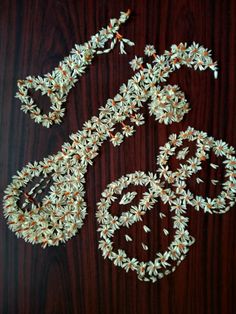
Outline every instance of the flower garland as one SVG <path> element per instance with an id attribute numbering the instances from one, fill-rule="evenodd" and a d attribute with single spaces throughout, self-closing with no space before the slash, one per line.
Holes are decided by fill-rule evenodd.
<path id="1" fill-rule="evenodd" d="M 170 51 L 165 51 L 163 55 L 158 56 L 153 46 L 149 45 L 145 47 L 145 54 L 154 58 L 152 64 L 147 63 L 144 68 L 142 58 L 135 57 L 131 62 L 132 69 L 139 70 L 126 84 L 121 85 L 119 92 L 113 99 L 109 99 L 104 107 L 99 108 L 99 115 L 93 117 L 84 124 L 82 129 L 70 136 L 71 142 L 63 144 L 61 151 L 44 159 L 40 162 L 29 163 L 13 177 L 12 183 L 6 189 L 4 199 L 4 215 L 10 228 L 18 236 L 31 243 L 40 243 L 42 247 L 58 245 L 70 239 L 82 227 L 84 219 L 87 213 L 84 198 L 84 177 L 87 167 L 98 154 L 99 148 L 105 140 L 109 139 L 114 146 L 120 145 L 125 137 L 132 136 L 135 131 L 135 125 L 140 126 L 145 122 L 143 115 L 139 112 L 145 102 L 149 101 L 149 112 L 160 122 L 167 124 L 174 122 L 179 122 L 190 109 L 184 95 L 177 86 L 168 85 L 161 88 L 159 84 L 165 82 L 171 73 L 179 69 L 182 65 L 201 70 L 211 69 L 217 78 L 217 68 L 216 63 L 212 61 L 209 50 L 195 43 L 188 47 L 182 43 L 178 45 L 172 45 Z M 201 161 L 208 158 L 208 153 L 211 147 L 215 153 L 225 157 L 228 181 L 223 184 L 223 193 L 218 199 L 212 200 L 213 204 L 210 211 L 215 212 L 223 212 L 224 202 L 220 205 L 222 197 L 229 199 L 229 207 L 235 203 L 235 151 L 225 143 L 209 137 L 204 133 L 190 128 L 178 135 L 171 135 L 167 144 L 160 149 L 161 154 L 157 157 L 159 178 L 152 174 L 146 175 L 142 172 L 137 172 L 123 177 L 119 180 L 110 184 L 103 194 L 103 198 L 98 204 L 97 218 L 100 225 L 99 231 L 102 239 L 99 245 L 103 252 L 104 257 L 108 257 L 117 265 L 129 270 L 136 271 L 140 280 L 153 281 L 175 270 L 176 266 L 182 261 L 194 240 L 186 229 L 188 220 L 185 216 L 186 205 L 190 204 L 197 209 L 197 199 L 186 188 L 185 179 L 201 169 Z M 145 214 L 149 208 L 145 204 L 147 197 L 152 207 L 159 197 L 164 203 L 168 203 L 173 214 L 175 234 L 174 239 L 164 254 L 158 253 L 155 260 L 144 263 L 128 257 L 124 251 L 113 252 L 111 240 L 115 230 L 125 225 L 129 226 L 137 221 L 139 209 Z M 138 206 L 118 217 L 110 215 L 108 211 L 111 204 L 115 199 L 114 194 L 121 194 L 123 189 L 130 184 L 143 185 L 149 185 L 149 195 L 144 196 Z M 197 150 L 196 159 L 188 159 L 186 164 L 173 173 L 167 165 L 169 156 L 173 155 L 178 147 L 182 145 L 184 139 L 197 142 Z M 135 196 L 135 192 L 123 195 L 120 204 L 129 204 Z M 186 148 L 177 154 L 179 159 L 185 159 L 187 152 Z M 49 185 L 49 192 L 39 202 L 38 197 Z M 28 184 L 37 178 L 39 182 L 32 188 L 27 190 Z M 172 184 L 172 188 L 164 188 L 160 180 L 164 178 L 165 182 Z M 205 210 L 209 208 L 207 199 L 201 207 Z M 121 125 L 121 132 L 115 132 L 116 125 Z M 143 227 L 146 232 L 150 231 L 147 225 Z M 130 237 L 126 235 L 126 241 L 132 241 Z M 143 244 L 143 249 L 148 250 L 147 246 Z M 177 264 L 172 266 L 172 261 Z"/>
<path id="2" fill-rule="evenodd" d="M 62 108 L 62 104 L 66 101 L 68 93 L 78 80 L 79 76 L 82 76 L 87 66 L 91 64 L 92 60 L 96 54 L 108 53 L 115 47 L 116 43 L 120 43 L 120 50 L 121 54 L 125 54 L 124 45 L 127 44 L 131 46 L 135 44 L 118 33 L 118 31 L 121 25 L 129 18 L 130 10 L 125 13 L 122 11 L 119 19 L 111 19 L 109 24 L 106 28 L 102 28 L 97 34 L 93 35 L 89 41 L 82 45 L 75 45 L 68 56 L 64 58 L 52 72 L 40 77 L 27 76 L 25 80 L 17 80 L 18 91 L 15 96 L 23 103 L 21 107 L 22 111 L 30 114 L 30 116 L 36 123 L 40 123 L 47 128 L 54 124 L 60 124 L 65 112 L 65 108 Z M 33 99 L 29 94 L 29 90 L 39 90 L 42 95 L 47 95 L 51 102 L 50 108 L 51 110 L 48 115 L 43 113 Z M 110 40 L 111 42 L 110 48 L 104 48 L 106 43 Z"/>

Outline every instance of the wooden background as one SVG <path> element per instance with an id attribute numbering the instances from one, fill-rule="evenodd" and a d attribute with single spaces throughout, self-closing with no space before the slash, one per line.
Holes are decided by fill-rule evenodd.
<path id="1" fill-rule="evenodd" d="M 191 70 L 183 69 L 173 74 L 170 81 L 180 85 L 190 103 L 192 110 L 181 123 L 167 126 L 159 124 L 145 112 L 146 124 L 138 128 L 135 136 L 128 138 L 118 149 L 105 142 L 94 164 L 89 168 L 86 178 L 88 213 L 83 227 L 76 237 L 59 247 L 45 249 L 27 244 L 9 231 L 1 211 L 0 218 L 0 310 L 1 314 L 63 313 L 108 314 L 163 313 L 184 314 L 221 313 L 228 314 L 235 313 L 236 285 L 236 237 L 235 228 L 236 214 L 235 207 L 226 214 L 220 216 L 198 213 L 189 207 L 190 226 L 189 231 L 197 239 L 185 261 L 177 268 L 176 272 L 153 284 L 138 281 L 134 273 L 126 273 L 102 257 L 98 247 L 97 223 L 95 218 L 96 204 L 107 184 L 125 174 L 136 170 L 156 171 L 155 161 L 159 146 L 165 143 L 167 136 L 173 132 L 186 129 L 188 124 L 236 147 L 236 125 L 235 87 L 236 83 L 235 58 L 236 54 L 235 29 L 236 1 L 168 0 L 109 1 L 96 0 L 0 0 L 0 104 L 1 134 L 1 197 L 12 176 L 29 161 L 39 160 L 58 151 L 69 134 L 81 128 L 83 123 L 93 115 L 97 115 L 99 107 L 118 92 L 118 87 L 134 73 L 127 64 L 136 54 L 142 57 L 145 44 L 154 44 L 160 54 L 173 43 L 197 41 L 213 51 L 213 58 L 219 62 L 219 79 L 215 81 L 210 71 L 202 73 Z M 121 30 L 122 34 L 136 43 L 135 47 L 127 47 L 127 55 L 121 56 L 117 48 L 108 55 L 98 56 L 70 93 L 68 99 L 66 116 L 62 125 L 49 130 L 37 125 L 19 110 L 19 102 L 15 97 L 17 79 L 32 75 L 41 75 L 51 71 L 69 52 L 75 43 L 84 43 L 113 17 L 119 17 L 119 12 L 129 8 L 133 11 L 133 15 Z M 154 215 L 150 220 L 157 229 L 150 235 L 152 243 L 157 242 L 159 231 Z M 204 193 L 208 194 L 213 191 L 208 185 L 210 173 L 206 173 L 207 182 Z"/>

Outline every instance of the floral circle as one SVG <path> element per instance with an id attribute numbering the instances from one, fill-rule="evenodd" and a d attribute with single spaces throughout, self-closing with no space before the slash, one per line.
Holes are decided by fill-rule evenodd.
<path id="1" fill-rule="evenodd" d="M 216 140 L 212 137 L 209 137 L 206 132 L 196 130 L 190 127 L 186 131 L 182 131 L 179 135 L 173 134 L 169 137 L 169 141 L 164 146 L 160 148 L 160 153 L 157 158 L 158 171 L 160 178 L 164 178 L 169 183 L 173 184 L 176 192 L 183 201 L 193 206 L 197 210 L 202 209 L 206 212 L 213 213 L 224 213 L 230 209 L 236 202 L 236 164 L 235 151 L 233 147 L 229 147 L 229 145 L 221 140 Z M 187 190 L 185 180 L 202 169 L 201 163 L 208 159 L 210 150 L 212 150 L 216 156 L 221 156 L 225 158 L 224 165 L 225 163 L 225 181 L 222 185 L 222 190 L 217 197 L 213 198 L 208 197 L 204 198 L 200 195 L 196 195 L 188 189 Z M 168 162 L 171 156 L 175 156 L 177 148 L 181 146 L 184 140 L 196 143 L 196 156 L 186 159 L 184 164 L 183 164 L 175 171 L 171 171 Z M 178 153 L 179 159 L 185 159 L 188 150 L 185 148 Z"/>
<path id="2" fill-rule="evenodd" d="M 156 120 L 161 123 L 168 124 L 175 122 L 180 122 L 183 118 L 185 114 L 189 112 L 190 108 L 188 103 L 183 92 L 182 93 L 177 85 L 167 85 L 162 88 L 158 85 L 156 88 L 152 88 L 151 102 L 149 104 L 149 109 L 150 115 L 154 115 Z"/>
<path id="3" fill-rule="evenodd" d="M 141 280 L 154 282 L 158 279 L 173 272 L 180 263 L 185 258 L 190 246 L 194 243 L 194 239 L 187 230 L 188 218 L 184 215 L 186 208 L 184 204 L 178 204 L 175 199 L 169 200 L 170 205 L 170 209 L 175 214 L 173 218 L 174 222 L 173 226 L 175 233 L 173 240 L 164 253 L 157 252 L 155 260 L 146 262 L 136 260 L 136 258 L 128 257 L 126 252 L 120 248 L 116 253 L 113 249 L 113 241 L 114 233 L 123 226 L 128 227 L 139 221 L 142 221 L 142 217 L 147 211 L 152 209 L 154 204 L 164 195 L 168 192 L 161 187 L 160 181 L 157 180 L 155 175 L 149 173 L 149 175 L 137 170 L 136 172 L 122 177 L 118 180 L 110 183 L 102 194 L 102 198 L 97 205 L 98 209 L 96 215 L 99 226 L 98 231 L 100 234 L 99 249 L 102 250 L 103 257 L 109 259 L 117 266 L 123 268 L 127 272 L 131 270 L 136 272 L 139 279 Z M 142 198 L 137 206 L 131 206 L 130 210 L 122 213 L 119 217 L 111 214 L 109 211 L 111 205 L 117 198 L 116 194 L 120 196 L 123 190 L 131 184 L 145 186 L 149 186 L 148 192 L 144 194 Z M 127 193 L 126 198 L 122 197 L 121 203 L 126 204 L 130 202 L 129 199 L 133 200 L 133 195 L 130 199 L 130 193 Z M 143 230 L 149 231 L 147 225 Z M 132 240 L 128 236 L 127 241 Z M 144 244 L 142 248 L 146 249 Z"/>

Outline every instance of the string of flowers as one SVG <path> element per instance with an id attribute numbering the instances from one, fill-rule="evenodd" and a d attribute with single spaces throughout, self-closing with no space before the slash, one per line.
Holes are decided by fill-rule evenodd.
<path id="1" fill-rule="evenodd" d="M 91 64 L 93 58 L 97 54 L 109 53 L 118 42 L 120 46 L 120 53 L 125 54 L 124 44 L 131 46 L 135 44 L 129 40 L 124 38 L 118 31 L 121 25 L 126 22 L 130 14 L 130 9 L 126 13 L 121 12 L 119 19 L 111 19 L 109 24 L 106 28 L 102 28 L 98 33 L 92 36 L 90 40 L 82 45 L 75 45 L 68 56 L 64 58 L 54 70 L 50 73 L 45 74 L 44 77 L 38 76 L 27 76 L 25 80 L 18 80 L 17 84 L 18 88 L 16 96 L 22 103 L 21 108 L 24 113 L 29 113 L 31 118 L 37 123 L 39 123 L 48 128 L 54 124 L 60 124 L 65 113 L 65 108 L 62 108 L 62 104 L 67 101 L 67 96 L 70 90 L 84 73 L 87 66 Z M 47 95 L 49 98 L 51 103 L 50 107 L 51 111 L 47 114 L 43 114 L 41 110 L 30 95 L 29 92 L 30 90 L 40 91 L 42 95 Z M 109 40 L 111 42 L 110 47 L 105 48 L 105 46 Z"/>

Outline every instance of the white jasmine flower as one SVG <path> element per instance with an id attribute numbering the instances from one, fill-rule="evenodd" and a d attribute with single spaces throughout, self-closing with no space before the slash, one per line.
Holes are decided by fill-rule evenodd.
<path id="1" fill-rule="evenodd" d="M 156 53 L 156 51 L 153 45 L 147 45 L 146 44 L 145 49 L 144 51 L 145 55 L 150 56 L 154 56 Z"/>
<path id="2" fill-rule="evenodd" d="M 119 204 L 124 205 L 131 203 L 133 199 L 134 199 L 137 194 L 137 192 L 133 191 L 134 192 L 129 192 L 123 195 L 122 199 L 120 200 Z"/>
<path id="3" fill-rule="evenodd" d="M 117 255 L 116 253 L 112 253 L 112 255 L 114 259 L 113 261 L 114 265 L 119 266 L 123 266 L 123 262 L 124 264 L 127 259 L 127 256 L 124 250 L 119 249 Z"/>
<path id="4" fill-rule="evenodd" d="M 184 148 L 180 151 L 178 153 L 176 158 L 179 159 L 185 159 L 187 154 L 189 153 L 189 147 L 186 147 Z"/>
<path id="5" fill-rule="evenodd" d="M 125 264 L 124 262 L 122 266 L 126 271 L 127 273 L 130 270 L 136 270 L 138 266 L 138 262 L 137 259 L 133 258 L 132 259 L 128 258 L 127 257 Z"/>
<path id="6" fill-rule="evenodd" d="M 110 140 L 113 145 L 115 146 L 119 146 L 123 141 L 123 135 L 119 132 L 116 133 L 116 134 L 112 136 Z"/>
<path id="7" fill-rule="evenodd" d="M 129 62 L 133 71 L 138 70 L 141 68 L 142 68 L 143 60 L 143 58 L 135 56 L 135 58 Z"/>

